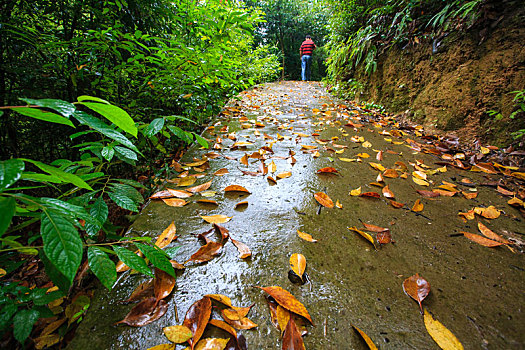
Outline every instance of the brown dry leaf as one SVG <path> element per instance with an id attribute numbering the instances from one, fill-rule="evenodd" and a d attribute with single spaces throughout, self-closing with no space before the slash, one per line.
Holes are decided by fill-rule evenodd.
<path id="1" fill-rule="evenodd" d="M 359 196 L 361 193 L 361 187 L 358 188 L 350 191 L 350 195 L 353 196 Z"/>
<path id="2" fill-rule="evenodd" d="M 205 204 L 209 204 L 218 206 L 219 205 L 215 200 L 203 199 L 199 199 L 201 200 L 197 200 L 196 203 Z"/>
<path id="3" fill-rule="evenodd" d="M 186 314 L 183 324 L 185 326 L 191 330 L 193 336 L 188 342 L 193 350 L 194 346 L 199 341 L 210 318 L 211 314 L 212 306 L 211 301 L 208 297 L 204 297 L 191 305 Z"/>
<path id="4" fill-rule="evenodd" d="M 229 185 L 231 186 L 227 186 L 224 190 L 226 192 L 241 192 L 250 193 L 245 187 L 238 185 Z"/>
<path id="5" fill-rule="evenodd" d="M 237 203 L 234 208 L 235 209 L 237 209 L 243 207 L 247 207 L 249 205 L 248 201 L 242 201 L 238 203 Z"/>
<path id="6" fill-rule="evenodd" d="M 168 189 L 166 190 L 173 196 L 171 197 L 182 198 L 188 198 L 192 196 L 193 194 L 184 190 Z"/>
<path id="7" fill-rule="evenodd" d="M 149 199 L 158 199 L 169 198 L 173 197 L 173 194 L 168 190 L 164 190 L 154 193 L 151 197 L 150 195 Z"/>
<path id="8" fill-rule="evenodd" d="M 306 259 L 304 255 L 295 253 L 296 254 L 292 254 L 289 261 L 291 270 L 303 280 L 303 275 L 305 271 L 306 267 Z"/>
<path id="9" fill-rule="evenodd" d="M 239 252 L 239 258 L 243 259 L 251 256 L 252 254 L 248 246 L 245 244 L 230 237 L 231 242 L 233 243 Z"/>
<path id="10" fill-rule="evenodd" d="M 361 221 L 362 225 L 364 226 L 367 231 L 376 232 L 382 232 L 390 230 L 387 228 L 380 227 L 376 225 L 366 223 Z"/>
<path id="11" fill-rule="evenodd" d="M 369 234 L 365 232 L 358 229 L 354 226 L 355 227 L 348 227 L 348 229 L 357 233 L 367 240 L 368 241 L 376 248 L 375 243 L 373 237 Z"/>
<path id="12" fill-rule="evenodd" d="M 482 208 L 478 207 L 474 208 L 474 212 L 477 214 L 482 216 L 488 219 L 495 219 L 499 217 L 501 213 L 501 211 L 491 205 L 492 206 L 490 206 L 486 208 Z"/>
<path id="13" fill-rule="evenodd" d="M 240 161 L 243 165 L 248 166 L 249 166 L 248 159 L 248 155 L 246 154 L 245 153 L 243 157 L 241 157 Z"/>
<path id="14" fill-rule="evenodd" d="M 166 337 L 172 342 L 178 344 L 186 342 L 193 337 L 192 331 L 187 327 L 183 325 L 173 325 L 175 326 L 171 326 L 163 328 L 163 331 Z"/>
<path id="15" fill-rule="evenodd" d="M 462 233 L 465 237 L 474 242 L 487 247 L 495 247 L 503 245 L 504 243 L 492 240 L 479 235 L 461 231 L 460 233 Z"/>
<path id="16" fill-rule="evenodd" d="M 293 317 L 289 317 L 288 322 L 284 331 L 282 342 L 282 350 L 305 350 L 305 346 L 300 332 L 297 327 L 293 319 Z"/>
<path id="17" fill-rule="evenodd" d="M 389 199 L 393 199 L 395 197 L 394 193 L 390 190 L 388 185 L 382 189 L 383 196 Z"/>
<path id="18" fill-rule="evenodd" d="M 334 204 L 332 200 L 326 193 L 322 192 L 319 192 L 314 194 L 314 197 L 319 204 L 325 207 L 329 208 L 333 208 L 334 206 Z"/>
<path id="19" fill-rule="evenodd" d="M 162 232 L 162 233 L 158 238 L 156 242 L 155 241 L 155 245 L 162 249 L 163 248 L 170 244 L 173 240 L 177 238 L 176 233 L 176 227 L 174 221 Z"/>
<path id="20" fill-rule="evenodd" d="M 420 190 L 416 190 L 417 193 L 426 198 L 432 198 L 439 197 L 439 193 L 434 192 L 432 191 Z"/>
<path id="21" fill-rule="evenodd" d="M 377 170 L 382 172 L 386 170 L 386 168 L 384 168 L 384 166 L 378 163 L 370 162 L 369 165 L 376 170 Z"/>
<path id="22" fill-rule="evenodd" d="M 176 279 L 172 276 L 161 270 L 155 267 L 155 277 L 153 281 L 154 287 L 154 295 L 158 301 L 159 300 L 163 299 L 170 295 L 174 288 L 176 284 Z"/>
<path id="23" fill-rule="evenodd" d="M 505 239 L 499 235 L 495 233 L 488 228 L 482 223 L 478 221 L 478 227 L 480 231 L 482 234 L 490 239 L 506 244 L 511 244 L 511 242 Z"/>
<path id="24" fill-rule="evenodd" d="M 428 332 L 441 349 L 448 350 L 462 350 L 464 349 L 462 345 L 452 332 L 451 332 L 442 324 L 431 316 L 425 308 L 424 315 L 424 320 L 425 326 Z"/>
<path id="25" fill-rule="evenodd" d="M 397 178 L 399 177 L 399 173 L 394 169 L 386 169 L 383 174 L 384 177 L 391 178 Z"/>
<path id="26" fill-rule="evenodd" d="M 281 287 L 277 286 L 271 286 L 267 287 L 256 287 L 261 289 L 267 293 L 275 299 L 279 305 L 290 311 L 306 318 L 313 326 L 313 322 L 308 312 L 302 303 L 301 303 L 290 293 Z"/>
<path id="27" fill-rule="evenodd" d="M 175 350 L 176 346 L 176 344 L 172 344 L 174 343 L 170 344 L 163 344 L 157 345 L 153 347 L 146 349 L 149 350 Z"/>
<path id="28" fill-rule="evenodd" d="M 467 199 L 475 199 L 477 197 L 478 193 L 479 192 L 467 192 L 463 191 L 461 192 L 463 196 Z"/>
<path id="29" fill-rule="evenodd" d="M 177 184 L 179 187 L 183 187 L 192 186 L 196 181 L 196 177 L 185 177 L 181 179 L 180 180 Z"/>
<path id="30" fill-rule="evenodd" d="M 149 298 L 145 299 L 133 307 L 123 320 L 116 323 L 117 324 L 123 323 L 135 327 L 141 327 L 155 321 L 161 317 L 165 314 L 168 308 L 168 304 L 163 300 L 158 301 L 154 296 Z"/>
<path id="31" fill-rule="evenodd" d="M 251 329 L 257 327 L 258 325 L 249 319 L 245 317 L 244 317 L 239 320 L 232 320 L 226 317 L 223 309 L 221 313 L 227 323 L 233 327 L 240 330 L 247 329 Z"/>
<path id="32" fill-rule="evenodd" d="M 185 266 L 179 263 L 175 260 L 170 260 L 170 262 L 173 268 L 179 270 L 184 270 L 185 268 Z"/>
<path id="33" fill-rule="evenodd" d="M 371 339 L 367 334 L 357 327 L 355 325 L 351 324 L 352 327 L 357 331 L 368 346 L 370 350 L 377 350 L 377 348 Z"/>
<path id="34" fill-rule="evenodd" d="M 317 242 L 317 240 L 313 238 L 310 234 L 297 230 L 297 232 L 298 236 L 304 240 L 308 241 L 309 242 L 313 242 L 313 243 Z"/>
<path id="35" fill-rule="evenodd" d="M 229 173 L 228 169 L 226 168 L 222 168 L 218 170 L 213 174 L 216 176 L 222 176 Z"/>
<path id="36" fill-rule="evenodd" d="M 268 181 L 274 184 L 278 183 L 277 182 L 277 180 L 270 176 L 268 176 L 267 179 Z"/>
<path id="37" fill-rule="evenodd" d="M 192 261 L 197 263 L 201 263 L 206 262 L 212 260 L 215 256 L 219 255 L 221 251 L 223 246 L 220 242 L 210 241 L 199 248 L 199 250 L 192 255 L 185 263 L 186 264 Z"/>
<path id="38" fill-rule="evenodd" d="M 213 215 L 211 216 L 201 216 L 202 219 L 207 222 L 213 224 L 218 224 L 225 223 L 230 221 L 232 217 L 230 217 L 223 215 Z"/>
<path id="39" fill-rule="evenodd" d="M 205 183 L 194 187 L 188 188 L 186 189 L 187 191 L 192 193 L 196 193 L 200 192 L 205 191 L 211 187 L 212 181 L 210 181 Z"/>
<path id="40" fill-rule="evenodd" d="M 317 173 L 338 173 L 338 172 L 335 168 L 331 167 L 325 167 L 323 168 L 322 168 L 318 170 L 317 169 Z"/>
<path id="41" fill-rule="evenodd" d="M 376 235 L 376 239 L 379 244 L 387 244 L 393 242 L 391 235 L 390 230 L 385 230 L 387 231 L 378 232 Z"/>
<path id="42" fill-rule="evenodd" d="M 416 212 L 420 212 L 423 211 L 424 207 L 424 204 L 419 201 L 421 200 L 417 199 L 414 204 L 412 208 L 412 211 Z"/>
<path id="43" fill-rule="evenodd" d="M 287 178 L 291 176 L 292 176 L 292 172 L 283 172 L 281 173 L 280 173 L 276 175 L 277 179 L 282 179 Z"/>
<path id="44" fill-rule="evenodd" d="M 497 191 L 502 194 L 506 196 L 515 196 L 515 192 L 510 191 L 498 185 L 497 187 Z"/>
<path id="45" fill-rule="evenodd" d="M 412 298 L 417 301 L 420 307 L 421 313 L 423 312 L 422 305 L 422 301 L 426 298 L 430 291 L 430 284 L 422 277 L 417 273 L 416 274 L 404 280 L 403 285 L 403 289 L 406 294 Z"/>
<path id="46" fill-rule="evenodd" d="M 390 203 L 393 207 L 398 209 L 404 207 L 404 204 L 402 203 L 391 200 Z"/>
<path id="47" fill-rule="evenodd" d="M 366 193 L 362 193 L 358 196 L 361 197 L 375 198 L 379 199 L 380 198 L 380 194 L 375 192 L 364 192 Z"/>
<path id="48" fill-rule="evenodd" d="M 182 207 L 189 203 L 184 200 L 185 199 L 173 198 L 170 198 L 166 199 L 162 199 L 164 203 L 170 206 L 175 207 Z"/>

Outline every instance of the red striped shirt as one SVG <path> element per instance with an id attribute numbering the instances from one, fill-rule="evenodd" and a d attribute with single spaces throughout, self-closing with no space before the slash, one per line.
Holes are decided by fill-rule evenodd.
<path id="1" fill-rule="evenodd" d="M 301 56 L 305 55 L 312 56 L 313 52 L 316 47 L 316 46 L 312 40 L 310 39 L 308 39 L 304 41 L 301 46 L 300 49 Z"/>

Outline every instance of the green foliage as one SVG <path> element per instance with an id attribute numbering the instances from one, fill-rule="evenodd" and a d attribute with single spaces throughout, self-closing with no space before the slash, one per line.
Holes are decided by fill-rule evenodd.
<path id="1" fill-rule="evenodd" d="M 514 103 L 513 112 L 507 117 L 512 120 L 517 119 L 515 120 L 523 121 L 523 117 L 525 117 L 525 89 L 519 90 L 510 92 L 510 94 L 514 94 L 513 101 Z M 504 120 L 505 116 L 502 113 L 494 110 L 490 110 L 486 112 L 497 121 L 500 122 L 507 122 Z M 512 137 L 516 140 L 523 138 L 525 135 L 525 127 L 511 133 Z M 520 116 L 522 118 L 515 118 Z M 523 125 L 523 122 L 520 124 Z"/>

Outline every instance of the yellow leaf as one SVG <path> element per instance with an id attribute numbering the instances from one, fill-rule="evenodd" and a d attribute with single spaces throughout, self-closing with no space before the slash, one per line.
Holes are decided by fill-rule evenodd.
<path id="1" fill-rule="evenodd" d="M 427 176 L 424 172 L 420 171 L 415 171 L 412 173 L 413 177 L 423 180 L 427 180 Z"/>
<path id="2" fill-rule="evenodd" d="M 355 227 L 348 227 L 348 229 L 355 232 L 359 234 L 364 238 L 370 242 L 374 247 L 375 249 L 375 243 L 373 237 L 369 234 L 365 232 L 358 229 L 354 226 Z"/>
<path id="3" fill-rule="evenodd" d="M 417 199 L 412 208 L 412 211 L 417 212 L 421 212 L 424 208 L 424 204 L 419 201 L 421 200 Z"/>
<path id="4" fill-rule="evenodd" d="M 175 207 L 181 207 L 187 204 L 187 203 L 184 199 L 174 198 L 171 198 L 167 199 L 162 199 L 164 203 L 170 206 Z"/>
<path id="5" fill-rule="evenodd" d="M 344 162 L 356 162 L 357 160 L 358 159 L 343 158 L 341 157 L 338 159 Z"/>
<path id="6" fill-rule="evenodd" d="M 369 158 L 370 156 L 369 154 L 365 153 L 361 153 L 357 154 L 357 157 L 364 158 Z"/>
<path id="7" fill-rule="evenodd" d="M 303 275 L 306 268 L 306 258 L 301 254 L 292 254 L 289 261 L 291 270 L 298 275 L 301 279 L 302 280 L 303 279 Z"/>
<path id="8" fill-rule="evenodd" d="M 337 208 L 342 209 L 343 207 L 339 200 L 336 200 L 336 204 L 335 205 Z"/>
<path id="9" fill-rule="evenodd" d="M 362 144 L 363 147 L 368 148 L 372 147 L 372 144 L 369 142 L 367 141 Z"/>
<path id="10" fill-rule="evenodd" d="M 381 171 L 381 172 L 386 170 L 381 164 L 377 163 L 370 162 L 369 165 L 375 169 L 379 171 Z"/>
<path id="11" fill-rule="evenodd" d="M 412 177 L 413 181 L 417 184 L 423 186 L 429 186 L 429 183 L 426 181 L 425 180 L 414 177 Z"/>
<path id="12" fill-rule="evenodd" d="M 358 332 L 365 341 L 368 346 L 370 350 L 377 350 L 377 348 L 369 336 L 357 327 L 356 326 L 352 324 L 352 326 L 355 330 L 359 331 Z"/>
<path id="13" fill-rule="evenodd" d="M 462 350 L 464 349 L 462 345 L 452 332 L 451 332 L 441 323 L 433 318 L 425 308 L 424 315 L 424 320 L 425 326 L 428 332 L 441 349 L 446 350 Z"/>
<path id="14" fill-rule="evenodd" d="M 290 172 L 282 172 L 284 173 L 280 173 L 275 176 L 279 179 L 282 179 L 290 177 L 293 174 Z"/>
<path id="15" fill-rule="evenodd" d="M 155 244 L 157 246 L 162 249 L 168 245 L 172 242 L 172 240 L 176 238 L 176 227 L 174 221 L 162 232 L 162 233 L 158 238 Z"/>
<path id="16" fill-rule="evenodd" d="M 187 341 L 192 338 L 192 331 L 187 327 L 183 325 L 174 325 L 176 326 L 171 326 L 163 328 L 163 331 L 165 335 L 168 339 L 174 343 L 178 344 L 183 343 Z"/>
<path id="17" fill-rule="evenodd" d="M 251 142 L 241 141 L 239 142 L 234 143 L 231 147 L 233 148 L 238 147 L 246 147 L 254 144 Z"/>
<path id="18" fill-rule="evenodd" d="M 225 339 L 215 338 L 206 338 L 200 340 L 195 347 L 194 350 L 221 350 L 225 349 L 226 346 L 229 341 L 229 338 Z"/>
<path id="19" fill-rule="evenodd" d="M 232 217 L 228 217 L 224 215 L 213 215 L 211 216 L 201 216 L 201 218 L 207 222 L 212 224 L 216 224 L 225 223 L 231 220 Z"/>
<path id="20" fill-rule="evenodd" d="M 298 236 L 304 240 L 308 241 L 309 242 L 313 242 L 313 243 L 317 242 L 317 240 L 313 238 L 310 234 L 297 230 L 297 232 Z"/>
<path id="21" fill-rule="evenodd" d="M 361 187 L 358 188 L 350 191 L 350 195 L 353 196 L 359 196 L 361 193 Z"/>
<path id="22" fill-rule="evenodd" d="M 275 173 L 277 169 L 276 165 L 273 160 L 272 161 L 269 166 L 269 170 L 271 173 Z"/>
<path id="23" fill-rule="evenodd" d="M 480 149 L 480 150 L 482 154 L 486 154 L 490 153 L 490 149 L 489 149 L 485 147 L 481 146 Z"/>
<path id="24" fill-rule="evenodd" d="M 179 182 L 178 181 L 177 186 L 182 187 L 189 186 L 193 185 L 196 181 L 196 177 L 190 176 L 182 178 L 181 178 Z"/>

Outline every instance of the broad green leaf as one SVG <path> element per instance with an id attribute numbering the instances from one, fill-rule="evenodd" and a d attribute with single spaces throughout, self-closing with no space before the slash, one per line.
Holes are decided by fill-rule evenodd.
<path id="1" fill-rule="evenodd" d="M 32 118 L 50 122 L 60 124 L 68 125 L 74 128 L 73 123 L 68 119 L 60 115 L 54 113 L 41 110 L 37 108 L 23 107 L 19 107 L 15 108 L 12 108 L 12 110 L 18 113 Z"/>
<path id="2" fill-rule="evenodd" d="M 4 306 L 3 306 L 0 312 L 0 330 L 4 330 L 10 323 L 11 319 L 18 309 L 18 306 L 14 304 L 8 304 Z"/>
<path id="3" fill-rule="evenodd" d="M 181 116 L 174 115 L 165 117 L 167 119 L 171 121 L 177 120 L 181 120 L 189 122 L 194 124 L 198 124 L 197 122 L 188 118 Z"/>
<path id="4" fill-rule="evenodd" d="M 81 104 L 100 114 L 109 120 L 118 127 L 136 137 L 137 137 L 138 131 L 134 121 L 127 112 L 116 106 L 107 104 L 87 102 L 81 102 Z"/>
<path id="5" fill-rule="evenodd" d="M 111 191 L 107 193 L 111 200 L 112 200 L 120 207 L 124 209 L 129 210 L 134 212 L 138 212 L 138 210 L 137 206 L 133 200 L 124 194 L 117 192 L 113 192 Z"/>
<path id="6" fill-rule="evenodd" d="M 144 199 L 140 193 L 133 187 L 126 184 L 116 183 L 112 183 L 108 186 L 112 189 L 113 192 L 118 192 L 126 196 L 134 201 L 134 203 L 138 204 L 142 204 L 144 201 Z"/>
<path id="7" fill-rule="evenodd" d="M 88 114 L 84 112 L 77 111 L 73 116 L 82 124 L 90 127 L 104 135 L 112 139 L 133 150 L 138 151 L 135 145 L 127 138 L 119 132 L 110 126 L 106 124 L 99 119 Z"/>
<path id="8" fill-rule="evenodd" d="M 4 234 L 10 225 L 16 210 L 16 202 L 14 198 L 8 198 L 0 197 L 0 237 Z"/>
<path id="9" fill-rule="evenodd" d="M 75 174 L 67 173 L 55 167 L 45 164 L 41 162 L 29 159 L 21 159 L 25 161 L 32 163 L 43 171 L 58 178 L 64 182 L 73 184 L 78 187 L 90 190 L 93 190 L 87 183 Z"/>
<path id="10" fill-rule="evenodd" d="M 71 282 L 60 272 L 48 258 L 43 250 L 40 249 L 39 256 L 44 265 L 46 274 L 51 280 L 60 290 L 66 294 L 68 293 L 71 286 Z"/>
<path id="11" fill-rule="evenodd" d="M 87 131 L 78 132 L 71 135 L 70 134 L 70 139 L 72 140 L 76 138 L 87 134 L 94 133 L 97 131 L 95 130 L 85 130 Z"/>
<path id="12" fill-rule="evenodd" d="M 168 257 L 161 249 L 143 244 L 139 243 L 134 243 L 139 249 L 152 264 L 156 267 L 164 271 L 174 277 L 175 277 L 175 273 L 170 261 Z"/>
<path id="13" fill-rule="evenodd" d="M 165 122 L 165 118 L 156 118 L 151 122 L 143 132 L 145 136 L 149 138 L 161 131 L 164 126 Z"/>
<path id="14" fill-rule="evenodd" d="M 108 161 L 111 161 L 115 153 L 114 147 L 110 146 L 105 146 L 101 151 L 102 156 Z"/>
<path id="15" fill-rule="evenodd" d="M 40 316 L 38 311 L 30 309 L 22 309 L 15 314 L 13 318 L 13 334 L 16 340 L 23 344 L 30 334 L 33 328 L 33 326 Z"/>
<path id="16" fill-rule="evenodd" d="M 193 141 L 193 136 L 192 134 L 185 131 L 178 127 L 169 125 L 168 128 L 173 134 L 185 142 L 189 144 L 190 143 Z"/>
<path id="17" fill-rule="evenodd" d="M 209 148 L 209 144 L 208 144 L 207 140 L 197 134 L 194 134 L 195 137 L 197 142 L 203 147 L 207 149 Z"/>
<path id="18" fill-rule="evenodd" d="M 105 252 L 96 247 L 88 247 L 88 262 L 90 268 L 104 286 L 110 291 L 117 278 L 117 274 L 115 265 L 113 261 L 109 258 Z"/>
<path id="19" fill-rule="evenodd" d="M 108 208 L 101 195 L 95 202 L 91 208 L 89 214 L 98 221 L 99 224 L 95 224 L 89 223 L 86 226 L 86 230 L 87 234 L 91 237 L 97 234 L 102 226 L 106 221 L 108 217 L 108 212 L 109 214 Z"/>
<path id="20" fill-rule="evenodd" d="M 117 153 L 118 153 L 125 158 L 136 161 L 138 160 L 137 155 L 135 152 L 127 148 L 119 146 L 115 146 L 114 148 Z"/>
<path id="21" fill-rule="evenodd" d="M 61 213 L 62 215 L 69 216 L 73 219 L 82 219 L 89 223 L 93 225 L 103 225 L 99 221 L 87 212 L 85 208 L 80 206 L 76 205 L 63 201 L 53 198 L 42 197 L 40 200 L 41 204 L 42 204 L 49 209 Z"/>
<path id="22" fill-rule="evenodd" d="M 144 185 L 137 181 L 129 179 L 118 179 L 114 180 L 131 186 L 138 188 L 141 188 L 146 189 L 146 187 Z"/>
<path id="23" fill-rule="evenodd" d="M 7 188 L 16 182 L 21 176 L 25 168 L 24 162 L 20 159 L 11 159 L 4 161 L 0 161 L 0 192 Z"/>
<path id="24" fill-rule="evenodd" d="M 56 268 L 71 282 L 72 282 L 79 267 L 82 259 L 83 248 L 82 241 L 76 229 L 68 219 L 61 215 L 50 210 L 42 212 L 41 227 L 41 233 L 44 245 L 44 251 L 46 255 Z"/>
<path id="25" fill-rule="evenodd" d="M 116 245 L 112 247 L 114 251 L 122 262 L 132 269 L 137 271 L 143 274 L 153 277 L 153 274 L 143 258 L 139 257 L 138 255 L 127 249 Z"/>
<path id="26" fill-rule="evenodd" d="M 52 109 L 61 114 L 65 117 L 69 117 L 75 112 L 76 108 L 73 104 L 62 100 L 56 99 L 39 99 L 21 98 L 19 99 L 31 105 L 35 105 L 46 108 Z"/>
<path id="27" fill-rule="evenodd" d="M 59 178 L 55 176 L 51 175 L 37 173 L 31 172 L 24 172 L 21 177 L 21 179 L 26 180 L 40 182 L 59 183 L 63 183 L 63 181 Z"/>
<path id="28" fill-rule="evenodd" d="M 100 178 L 105 176 L 105 174 L 101 172 L 97 172 L 93 173 L 90 173 L 82 175 L 79 175 L 79 177 L 85 181 L 89 181 L 95 179 Z"/>
<path id="29" fill-rule="evenodd" d="M 82 95 L 77 98 L 78 101 L 81 102 L 89 101 L 93 101 L 106 104 L 110 104 L 109 102 L 103 99 L 96 97 L 86 95 Z"/>
<path id="30" fill-rule="evenodd" d="M 31 293 L 31 297 L 35 305 L 40 306 L 46 305 L 53 301 L 62 297 L 65 295 L 62 291 L 55 291 L 48 293 L 46 288 L 37 288 L 33 289 Z"/>

